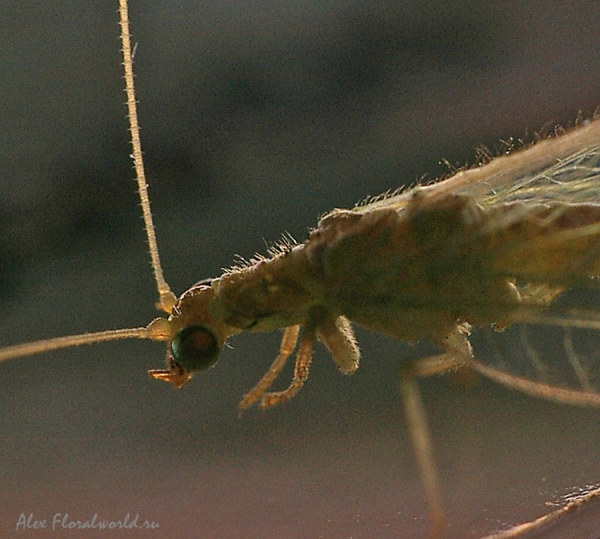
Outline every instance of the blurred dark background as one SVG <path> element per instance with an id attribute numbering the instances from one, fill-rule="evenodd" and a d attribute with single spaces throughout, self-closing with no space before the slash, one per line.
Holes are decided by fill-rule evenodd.
<path id="1" fill-rule="evenodd" d="M 131 12 L 143 143 L 160 248 L 167 279 L 177 294 L 202 278 L 218 275 L 238 254 L 248 258 L 287 231 L 301 241 L 322 213 L 423 178 L 432 179 L 449 172 L 442 158 L 455 167 L 474 162 L 477 148 L 484 145 L 494 154 L 512 137 L 524 139 L 592 113 L 600 102 L 600 6 L 591 1 L 487 2 L 274 2 L 133 2 Z M 342 378 L 321 348 L 305 389 L 289 404 L 264 414 L 253 410 L 237 419 L 237 402 L 265 371 L 277 351 L 279 334 L 238 336 L 217 366 L 179 393 L 149 379 L 144 371 L 162 366 L 164 351 L 160 343 L 126 342 L 61 351 L 0 366 L 0 458 L 1 490 L 0 536 L 43 537 L 44 532 L 14 530 L 21 512 L 42 519 L 69 512 L 69 519 L 123 518 L 127 512 L 160 523 L 152 537 L 253 538 L 409 538 L 426 536 L 427 516 L 396 387 L 399 360 L 432 352 L 426 343 L 411 346 L 359 330 L 364 361 L 356 375 Z M 143 325 L 156 316 L 154 288 L 132 173 L 120 67 L 116 2 L 22 2 L 1 2 L 0 89 L 0 341 L 3 345 L 73 333 Z M 540 402 L 476 378 L 470 385 L 448 377 L 422 382 L 436 444 L 449 518 L 448 538 L 474 537 L 547 511 L 545 503 L 599 479 L 599 413 Z M 581 517 L 570 521 L 556 537 L 597 537 L 600 520 L 589 508 L 587 525 Z M 103 536 L 99 531 L 62 531 L 52 537 Z M 137 532 L 123 529 L 112 536 L 128 537 Z"/>

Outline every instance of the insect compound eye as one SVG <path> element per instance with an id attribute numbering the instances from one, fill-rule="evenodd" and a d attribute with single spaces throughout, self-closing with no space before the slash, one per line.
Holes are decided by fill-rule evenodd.
<path id="1" fill-rule="evenodd" d="M 220 351 L 213 333 L 203 326 L 199 325 L 191 325 L 180 330 L 171 344 L 171 350 L 176 363 L 181 367 L 187 370 L 192 371 L 206 370 L 216 363 Z"/>

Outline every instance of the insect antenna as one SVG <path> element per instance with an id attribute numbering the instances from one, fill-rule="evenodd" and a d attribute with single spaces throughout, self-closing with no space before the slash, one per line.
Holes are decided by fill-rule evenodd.
<path id="1" fill-rule="evenodd" d="M 0 349 L 0 362 L 59 349 L 101 342 L 128 339 L 149 339 L 155 341 L 167 341 L 172 337 L 167 320 L 163 318 L 157 318 L 146 327 L 130 328 L 89 333 L 61 337 L 37 341 L 7 347 Z"/>
<path id="2" fill-rule="evenodd" d="M 127 0 L 119 0 L 119 9 L 124 76 L 128 110 L 129 130 L 131 135 L 132 153 L 142 211 L 154 276 L 156 281 L 159 298 L 156 307 L 168 314 L 171 313 L 176 302 L 176 297 L 165 280 L 160 260 L 148 193 L 148 187 L 145 176 L 137 111 L 137 105 L 134 81 L 132 51 Z M 0 362 L 54 350 L 107 341 L 130 339 L 148 339 L 156 341 L 166 341 L 172 337 L 167 320 L 163 318 L 157 318 L 146 327 L 130 328 L 67 336 L 21 344 L 0 349 Z"/>
<path id="3" fill-rule="evenodd" d="M 121 34 L 125 88 L 127 96 L 128 117 L 129 119 L 132 149 L 132 157 L 135 169 L 145 228 L 147 236 L 153 271 L 155 278 L 159 295 L 159 301 L 156 307 L 170 315 L 177 299 L 164 278 L 158 249 L 148 193 L 148 186 L 146 182 L 137 111 L 137 105 L 134 81 L 132 51 L 127 0 L 119 0 L 119 7 Z"/>

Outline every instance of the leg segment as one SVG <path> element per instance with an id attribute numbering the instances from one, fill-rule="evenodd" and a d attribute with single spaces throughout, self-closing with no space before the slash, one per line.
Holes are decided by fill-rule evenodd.
<path id="1" fill-rule="evenodd" d="M 441 490 L 433 450 L 433 446 L 423 403 L 417 381 L 413 376 L 401 376 L 400 388 L 404 404 L 408 426 L 423 487 L 429 510 L 430 524 L 430 539 L 438 539 L 442 536 L 445 520 L 443 511 Z"/>
<path id="2" fill-rule="evenodd" d="M 346 317 L 340 316 L 336 318 L 330 317 L 323 320 L 319 326 L 317 335 L 319 340 L 325 345 L 330 352 L 334 361 L 339 369 L 344 374 L 352 374 L 358 369 L 360 358 L 360 353 L 351 324 Z"/>
<path id="3" fill-rule="evenodd" d="M 261 397 L 260 408 L 266 409 L 287 401 L 294 397 L 302 387 L 308 377 L 310 367 L 312 360 L 312 356 L 314 345 L 316 341 L 316 333 L 314 329 L 309 327 L 305 329 L 300 341 L 299 347 L 297 353 L 293 379 L 288 388 L 280 392 L 266 393 Z"/>
<path id="4" fill-rule="evenodd" d="M 429 539 L 438 539 L 442 537 L 445 521 L 442 505 L 442 498 L 437 469 L 433 452 L 433 445 L 425 411 L 416 378 L 439 374 L 468 365 L 472 355 L 471 347 L 467 340 L 468 327 L 459 327 L 445 339 L 442 345 L 446 351 L 442 354 L 414 361 L 400 371 L 400 388 L 404 404 L 408 426 L 423 487 L 428 506 L 431 526 Z"/>
<path id="5" fill-rule="evenodd" d="M 265 393 L 275 380 L 285 365 L 289 357 L 296 346 L 298 338 L 300 326 L 291 326 L 285 329 L 280 346 L 280 350 L 278 355 L 268 370 L 258 383 L 245 395 L 239 405 L 239 410 L 245 410 L 262 398 Z"/>

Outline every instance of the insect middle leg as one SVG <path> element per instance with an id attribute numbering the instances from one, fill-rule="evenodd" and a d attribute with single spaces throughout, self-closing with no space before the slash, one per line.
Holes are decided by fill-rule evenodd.
<path id="1" fill-rule="evenodd" d="M 402 368 L 400 374 L 400 388 L 403 400 L 408 426 L 423 487 L 429 510 L 431 527 L 429 539 L 438 539 L 442 537 L 445 524 L 440 484 L 433 449 L 433 445 L 426 415 L 416 377 L 422 377 L 440 374 L 466 366 L 472 357 L 472 349 L 466 337 L 469 331 L 468 325 L 456 327 L 454 332 L 445 339 L 442 345 L 446 351 L 442 354 L 420 359 L 412 362 Z"/>

